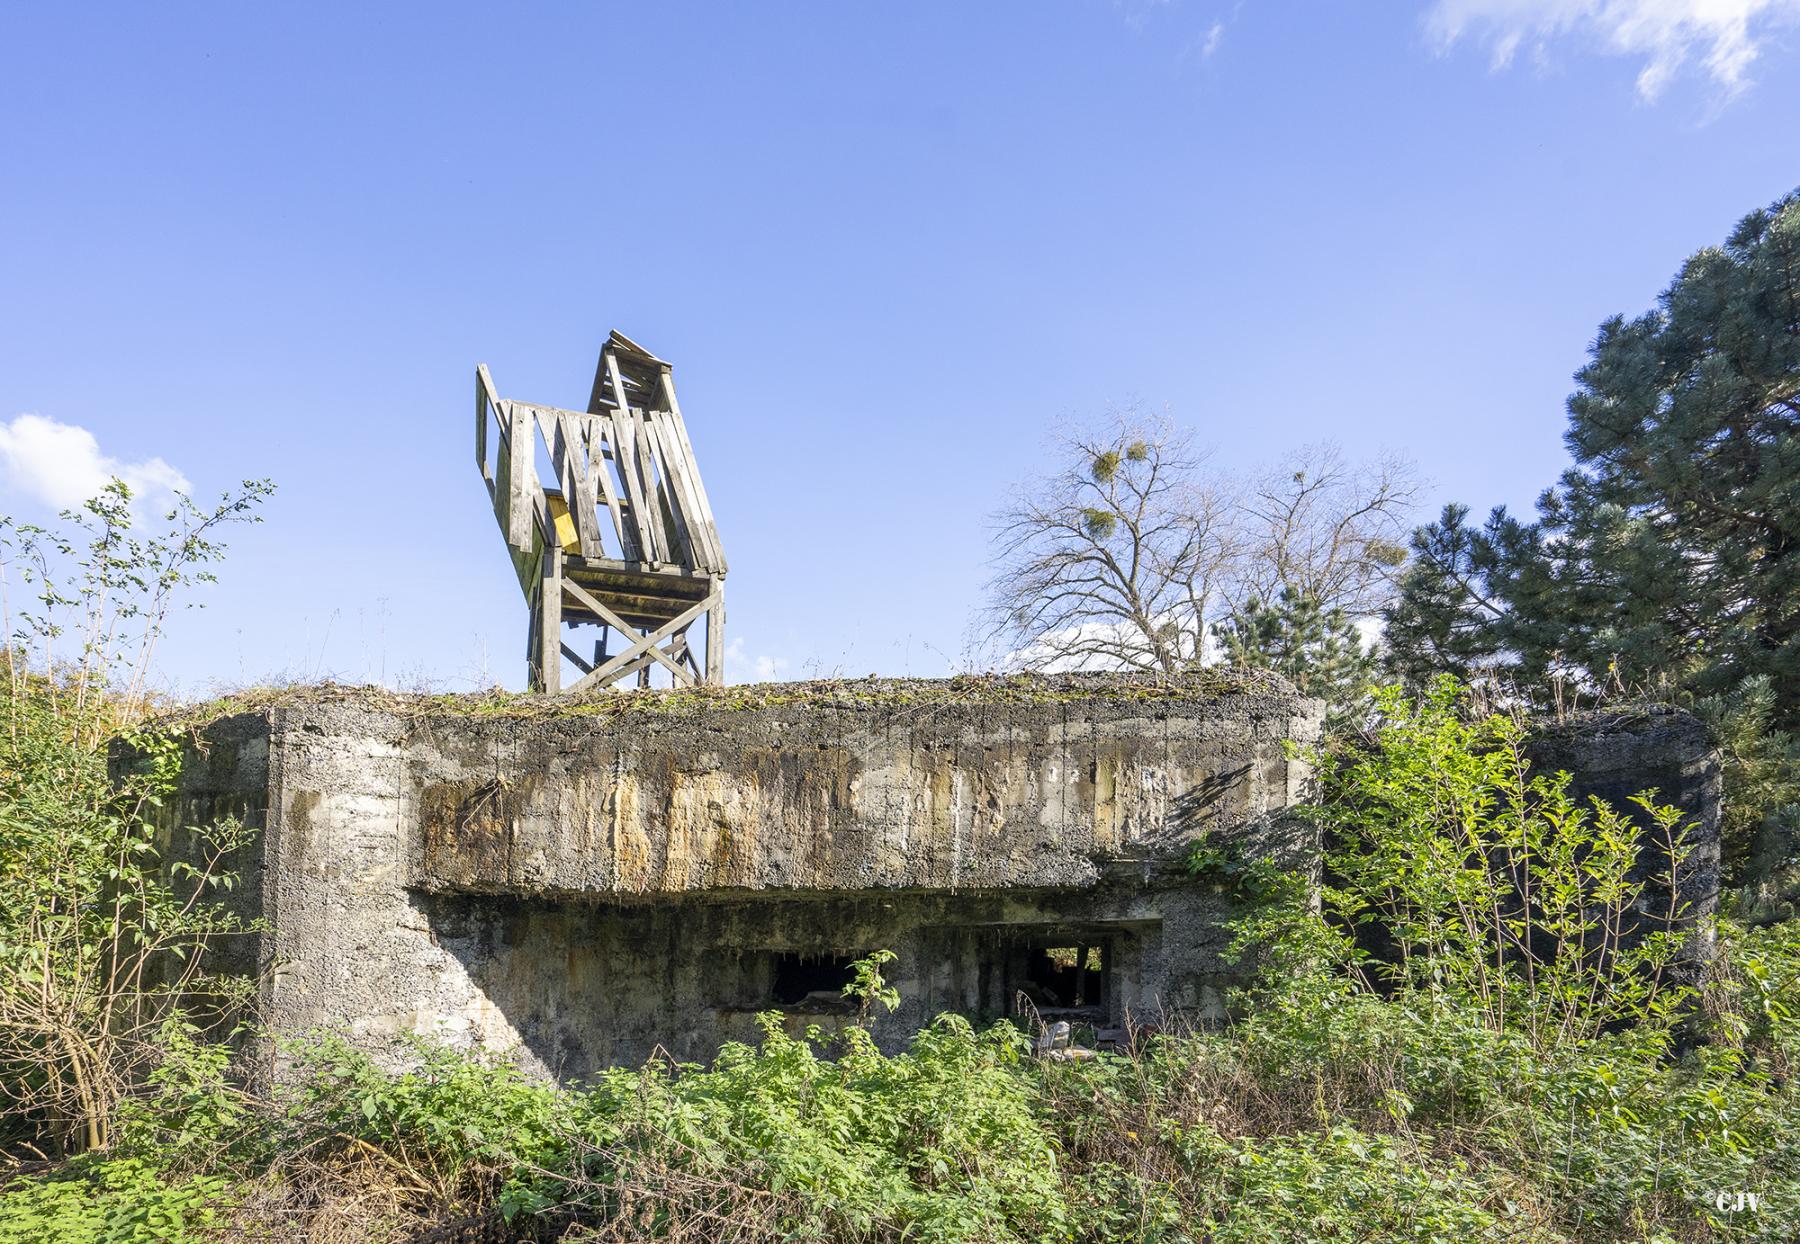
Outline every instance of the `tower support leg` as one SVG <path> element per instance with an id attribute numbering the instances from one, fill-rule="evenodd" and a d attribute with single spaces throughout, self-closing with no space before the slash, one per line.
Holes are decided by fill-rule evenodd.
<path id="1" fill-rule="evenodd" d="M 529 649 L 529 682 L 533 691 L 555 695 L 561 690 L 562 606 L 563 588 L 561 571 L 562 553 L 560 549 L 546 549 L 543 555 L 537 597 L 533 604 Z"/>
<path id="2" fill-rule="evenodd" d="M 724 650 L 725 607 L 722 580 L 715 580 L 713 591 L 716 599 L 706 618 L 706 657 L 704 682 L 711 685 L 721 685 L 724 680 Z"/>

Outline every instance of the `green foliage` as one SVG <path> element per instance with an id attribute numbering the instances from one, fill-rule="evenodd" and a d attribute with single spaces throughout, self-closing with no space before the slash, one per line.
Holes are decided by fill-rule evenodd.
<path id="1" fill-rule="evenodd" d="M 1497 1028 L 1446 990 L 1376 993 L 1330 963 L 1269 965 L 1242 1022 L 1220 1033 L 1152 1037 L 1136 1054 L 1069 1063 L 1033 1059 L 1025 1036 L 1007 1024 L 978 1033 L 959 1017 L 943 1016 L 896 1055 L 878 1051 L 862 1029 L 789 1036 L 772 1013 L 758 1046 L 731 1045 L 708 1067 L 652 1062 L 561 1091 L 502 1066 L 419 1045 L 411 1071 L 392 1072 L 335 1039 L 294 1047 L 295 1086 L 264 1102 L 232 1089 L 218 1051 L 174 1037 L 170 1061 L 124 1124 L 115 1150 L 0 1187 L 0 1241 L 291 1238 L 336 1193 L 357 1210 L 360 1239 L 400 1241 L 425 1226 L 488 1213 L 494 1225 L 574 1240 L 1163 1242 L 1388 1240 L 1781 1241 L 1800 1212 L 1800 1099 L 1790 1061 L 1800 1047 L 1790 999 L 1800 977 L 1800 926 L 1722 933 L 1731 982 L 1711 1002 L 1720 1039 L 1677 1058 L 1657 1031 L 1629 1030 L 1537 1048 L 1522 1027 Z M 1717 1208 L 1720 1190 L 1753 1190 L 1763 1199 L 1753 1213 Z M 368 1211 L 371 1184 L 397 1203 L 390 1221 Z"/>
<path id="2" fill-rule="evenodd" d="M 1569 402 L 1568 443 L 1575 463 L 1542 497 L 1532 520 L 1495 509 L 1483 525 L 1470 525 L 1466 506 L 1454 505 L 1413 537 L 1414 556 L 1385 627 L 1392 669 L 1417 688 L 1441 672 L 1464 678 L 1496 672 L 1522 696 L 1550 699 L 1570 685 L 1590 694 L 1646 692 L 1711 699 L 1719 715 L 1764 713 L 1765 727 L 1781 733 L 1800 725 L 1800 342 L 1800 190 L 1740 221 L 1723 246 L 1705 248 L 1688 259 L 1653 311 L 1631 320 L 1616 316 L 1602 325 Z M 1769 764 L 1779 756 L 1783 787 L 1796 788 L 1791 747 L 1772 734 L 1744 764 L 1727 767 L 1727 807 L 1737 806 L 1725 860 L 1746 882 L 1754 880 L 1748 824 L 1793 799 L 1768 800 Z M 1791 817 L 1775 831 L 1778 855 L 1800 853 L 1800 836 Z"/>
<path id="3" fill-rule="evenodd" d="M 1721 853 L 1728 866 L 1728 879 L 1740 888 L 1739 904 L 1749 917 L 1800 915 L 1800 742 L 1791 731 L 1778 727 L 1776 692 L 1769 677 L 1756 674 L 1729 693 L 1700 698 L 1692 706 L 1712 730 L 1721 752 L 1728 787 L 1721 811 Z"/>
<path id="4" fill-rule="evenodd" d="M 10 605 L 6 582 L 15 577 L 29 593 L 16 614 L 0 613 L 1 644 L 8 661 L 52 676 L 54 699 L 73 725 L 90 726 L 107 714 L 94 698 L 105 698 L 128 717 L 143 710 L 151 662 L 170 609 L 186 589 L 216 581 L 210 568 L 226 551 L 218 533 L 228 523 L 261 521 L 255 509 L 274 492 L 267 480 L 248 480 L 208 511 L 180 493 L 158 532 L 139 532 L 130 489 L 116 477 L 79 509 L 62 512 L 60 528 L 20 523 L 0 514 L 0 606 Z M 77 740 L 92 744 L 96 738 L 80 734 Z"/>
<path id="5" fill-rule="evenodd" d="M 1366 746 L 1313 756 L 1322 774 L 1322 799 L 1308 811 L 1324 826 L 1329 843 L 1323 916 L 1343 935 L 1338 960 L 1357 976 L 1374 976 L 1386 991 L 1447 999 L 1498 1029 L 1517 1027 L 1541 1050 L 1574 1039 L 1592 1038 L 1624 1022 L 1660 1032 L 1675 1018 L 1686 993 L 1668 978 L 1686 935 L 1674 893 L 1688 854 L 1678 810 L 1638 795 L 1636 820 L 1596 798 L 1583 808 L 1568 794 L 1568 774 L 1530 774 L 1523 753 L 1523 727 L 1510 717 L 1471 717 L 1461 685 L 1444 678 L 1416 703 L 1392 686 L 1375 693 L 1379 726 Z M 1350 934 L 1377 929 L 1392 945 L 1383 959 L 1372 958 Z M 1639 868 L 1640 858 L 1661 860 L 1653 879 Z"/>
<path id="6" fill-rule="evenodd" d="M 184 1244 L 215 1240 L 222 1220 L 221 1205 L 228 1197 L 231 1178 L 219 1172 L 171 1181 L 165 1169 L 150 1160 L 135 1157 L 77 1161 L 55 1178 L 24 1182 L 0 1194 L 0 1244 Z"/>
<path id="7" fill-rule="evenodd" d="M 1379 667 L 1374 649 L 1365 646 L 1355 625 L 1340 609 L 1324 610 L 1317 600 L 1284 588 L 1278 601 L 1270 605 L 1252 597 L 1213 630 L 1223 646 L 1226 665 L 1236 668 L 1272 670 L 1293 682 L 1303 693 L 1325 699 L 1334 725 L 1350 720 L 1367 705 L 1369 688 Z"/>
<path id="8" fill-rule="evenodd" d="M 892 950 L 879 949 L 851 964 L 851 980 L 842 987 L 842 996 L 856 1000 L 859 1005 L 859 1022 L 866 1026 L 869 1014 L 873 1006 L 878 1003 L 891 1013 L 900 1004 L 900 993 L 886 981 L 882 968 L 898 958 Z"/>
<path id="9" fill-rule="evenodd" d="M 1233 1209 L 1209 1238 L 1221 1244 L 1275 1244 L 1298 1239 L 1372 1239 L 1426 1242 L 1491 1238 L 1504 1234 L 1502 1218 L 1470 1195 L 1472 1180 L 1467 1163 L 1457 1158 L 1435 1163 L 1391 1137 L 1367 1134 L 1341 1123 L 1326 1130 L 1232 1146 L 1226 1196 Z"/>
<path id="10" fill-rule="evenodd" d="M 0 1094 L 10 1102 L 4 1140 L 54 1150 L 107 1145 L 116 1107 L 163 1055 L 158 1036 L 191 999 L 206 994 L 215 1017 L 245 995 L 246 983 L 209 972 L 205 950 L 250 928 L 226 902 L 237 879 L 228 862 L 250 833 L 235 819 L 186 824 L 173 800 L 182 756 L 178 739 L 141 726 L 144 675 L 165 615 L 181 589 L 212 577 L 204 567 L 222 554 L 215 529 L 239 518 L 268 491 L 255 483 L 206 514 L 184 499 L 170 531 L 144 539 L 134 533 L 129 491 L 115 482 L 103 496 L 65 517 L 66 532 L 0 520 L 1 573 L 14 570 L 34 594 L 0 647 L 0 831 L 7 848 L 0 860 Z M 107 739 L 121 741 L 120 764 L 109 774 Z M 181 831 L 183 848 L 171 850 L 173 832 Z"/>

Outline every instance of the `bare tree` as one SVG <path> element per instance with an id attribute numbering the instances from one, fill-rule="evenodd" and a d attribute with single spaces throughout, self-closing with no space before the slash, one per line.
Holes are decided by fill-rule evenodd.
<path id="1" fill-rule="evenodd" d="M 1071 432 L 1059 438 L 1065 469 L 1021 491 L 999 519 L 997 570 L 989 585 L 991 602 L 986 639 L 1010 646 L 1009 663 L 1038 668 L 1142 669 L 1172 675 L 1200 662 L 1210 607 L 1223 596 L 1224 580 L 1238 559 L 1239 541 L 1233 526 L 1235 507 L 1226 487 L 1203 471 L 1204 459 L 1168 420 L 1129 410 L 1115 413 L 1104 430 Z"/>
<path id="2" fill-rule="evenodd" d="M 1407 556 L 1408 519 L 1421 488 L 1414 466 L 1404 458 L 1390 454 L 1364 463 L 1351 463 L 1336 445 L 1323 443 L 1298 448 L 1246 488 L 1242 515 L 1246 547 L 1234 604 L 1241 606 L 1252 598 L 1266 604 L 1280 599 L 1284 591 L 1355 620 L 1374 616 L 1393 594 L 1393 573 Z"/>
<path id="3" fill-rule="evenodd" d="M 1004 663 L 1036 669 L 1132 669 L 1172 676 L 1203 662 L 1211 622 L 1286 599 L 1353 620 L 1374 615 L 1389 594 L 1392 572 L 1405 559 L 1406 518 L 1420 486 L 1409 463 L 1394 456 L 1354 465 L 1334 445 L 1307 446 L 1242 487 L 1210 471 L 1186 432 L 1162 417 L 1117 411 L 1101 429 L 1068 432 L 1058 438 L 1063 470 L 1022 490 L 1000 517 L 984 640 L 1003 649 Z"/>

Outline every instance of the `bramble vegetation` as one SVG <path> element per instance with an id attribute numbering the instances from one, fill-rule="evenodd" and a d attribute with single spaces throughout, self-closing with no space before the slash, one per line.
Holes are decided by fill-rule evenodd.
<path id="1" fill-rule="evenodd" d="M 1025 1036 L 1006 1023 L 980 1033 L 946 1015 L 893 1056 L 876 1050 L 861 1029 L 791 1038 L 772 1020 L 759 1047 L 731 1046 L 708 1068 L 652 1062 L 567 1091 L 532 1083 L 503 1067 L 421 1047 L 415 1070 L 396 1074 L 329 1040 L 304 1049 L 297 1086 L 268 1101 L 233 1088 L 218 1050 L 177 1038 L 153 1083 L 124 1115 L 115 1147 L 0 1191 L 0 1240 L 408 1239 L 433 1224 L 486 1222 L 494 1238 L 999 1241 L 1578 1240 L 1784 1240 L 1800 1206 L 1800 1106 L 1791 1076 L 1800 1041 L 1785 995 L 1800 985 L 1800 935 L 1781 929 L 1730 935 L 1731 974 L 1712 983 L 1712 1042 L 1677 1056 L 1660 1024 L 1537 1050 L 1524 1030 L 1493 1025 L 1451 996 L 1409 991 L 1388 999 L 1335 972 L 1265 977 L 1244 1020 L 1226 1033 L 1148 1037 L 1138 1055 L 1067 1064 L 1032 1059 Z M 1755 1211 L 1720 1209 L 1718 1191 L 1758 1191 Z"/>

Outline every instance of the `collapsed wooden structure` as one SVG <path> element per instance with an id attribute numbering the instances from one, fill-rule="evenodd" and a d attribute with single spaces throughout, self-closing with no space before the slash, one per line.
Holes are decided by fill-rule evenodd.
<path id="1" fill-rule="evenodd" d="M 645 687 L 659 666 L 676 687 L 723 681 L 725 558 L 674 390 L 670 365 L 614 330 L 602 347 L 586 413 L 500 398 L 485 364 L 476 367 L 477 460 L 530 611 L 527 656 L 531 689 L 551 693 L 561 691 L 564 659 L 582 672 L 571 692 L 635 677 Z M 598 626 L 601 634 L 588 654 L 565 641 L 565 627 Z M 704 624 L 703 659 L 688 636 L 696 624 Z M 539 457 L 546 457 L 555 485 L 539 480 Z"/>

